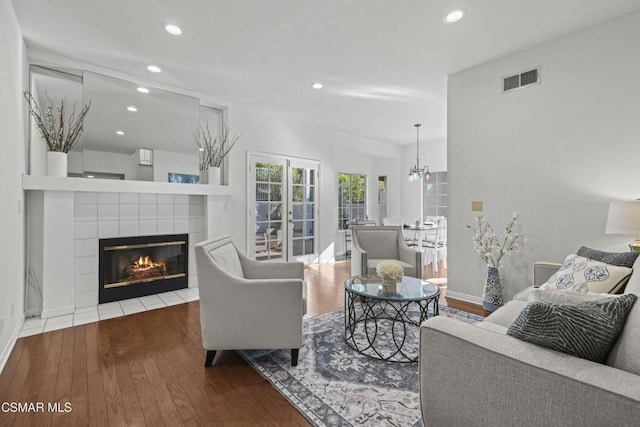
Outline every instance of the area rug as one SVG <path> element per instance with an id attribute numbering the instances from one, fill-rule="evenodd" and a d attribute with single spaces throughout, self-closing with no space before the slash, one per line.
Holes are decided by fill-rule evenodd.
<path id="1" fill-rule="evenodd" d="M 422 426 L 418 387 L 418 364 L 379 361 L 360 354 L 351 348 L 344 340 L 344 314 L 343 309 L 305 320 L 303 331 L 303 346 L 300 350 L 299 365 L 293 368 L 290 364 L 290 350 L 269 350 L 243 351 L 239 353 L 286 398 L 315 426 L 394 426 L 399 427 Z M 471 323 L 481 321 L 482 317 L 441 305 L 439 315 L 456 318 Z M 416 327 L 405 345 L 417 351 L 418 343 L 418 332 Z"/>

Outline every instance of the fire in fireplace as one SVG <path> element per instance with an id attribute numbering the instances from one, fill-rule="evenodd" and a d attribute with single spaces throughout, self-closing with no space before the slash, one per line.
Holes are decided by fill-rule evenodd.
<path id="1" fill-rule="evenodd" d="M 188 287 L 188 234 L 179 235 L 143 236 L 107 239 L 100 239 L 99 274 L 100 285 L 99 292 L 99 303 L 103 303 L 125 299 L 139 297 Z"/>

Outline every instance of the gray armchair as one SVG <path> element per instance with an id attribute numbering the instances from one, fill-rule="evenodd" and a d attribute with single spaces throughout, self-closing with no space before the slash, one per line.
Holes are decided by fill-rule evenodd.
<path id="1" fill-rule="evenodd" d="M 271 349 L 290 348 L 292 367 L 297 365 L 298 353 L 302 343 L 302 319 L 306 309 L 306 285 L 304 279 L 303 262 L 260 262 L 249 259 L 237 250 L 230 237 L 225 236 L 212 240 L 200 242 L 194 245 L 195 250 L 200 299 L 200 312 L 203 346 L 207 352 L 205 366 L 211 366 L 217 350 Z"/>
<path id="2" fill-rule="evenodd" d="M 422 278 L 422 251 L 407 246 L 404 240 L 401 226 L 353 226 L 352 231 L 352 246 L 351 275 L 356 276 L 376 275 L 376 265 L 384 260 L 395 260 L 403 266 L 405 275 Z"/>

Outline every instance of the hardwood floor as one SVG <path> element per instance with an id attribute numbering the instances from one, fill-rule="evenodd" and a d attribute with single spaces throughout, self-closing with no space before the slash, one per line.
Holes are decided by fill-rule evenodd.
<path id="1" fill-rule="evenodd" d="M 310 424 L 273 387 L 233 351 L 219 351 L 211 368 L 204 369 L 204 351 L 201 344 L 199 313 L 199 302 L 188 303 L 26 337 L 18 340 L 0 377 L 0 425 L 77 426 L 161 425 L 305 426 Z M 333 266 L 324 265 L 307 268 L 305 273 L 308 284 L 308 318 L 343 307 L 343 282 L 349 275 L 349 262 L 340 262 Z M 43 412 L 5 412 L 6 403 L 44 403 Z M 481 307 L 448 298 L 440 303 L 481 315 L 485 314 Z M 60 412 L 50 412 L 48 405 L 60 404 Z M 446 270 L 439 268 L 439 277 L 446 277 Z M 438 277 L 426 269 L 424 277 Z"/>

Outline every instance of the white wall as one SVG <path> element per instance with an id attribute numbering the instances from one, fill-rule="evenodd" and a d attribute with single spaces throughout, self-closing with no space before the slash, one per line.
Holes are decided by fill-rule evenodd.
<path id="1" fill-rule="evenodd" d="M 608 203 L 614 200 L 633 200 L 640 196 L 640 184 L 637 167 L 640 156 L 640 122 L 639 118 L 640 82 L 640 13 L 636 12 L 513 55 L 449 76 L 448 102 L 449 268 L 449 293 L 480 298 L 486 269 L 472 247 L 470 231 L 464 227 L 472 223 L 471 200 L 484 201 L 485 214 L 496 229 L 503 229 L 509 216 L 515 211 L 520 212 L 526 241 L 522 252 L 507 260 L 501 270 L 508 298 L 531 283 L 532 262 L 540 260 L 559 261 L 583 245 L 601 249 L 625 251 L 633 236 L 613 236 L 604 234 Z M 504 95 L 500 91 L 502 77 L 535 66 L 542 66 L 542 84 Z"/>
<path id="2" fill-rule="evenodd" d="M 0 324 L 2 328 L 0 335 L 0 370 L 2 369 L 23 322 L 24 298 L 24 250 L 25 246 L 24 223 L 24 194 L 22 190 L 21 175 L 26 171 L 26 134 L 25 105 L 22 95 L 27 86 L 26 57 L 21 33 L 10 0 L 0 0 L 0 130 L 0 145 L 2 152 L 0 156 L 0 176 L 2 180 L 0 191 L 0 234 L 4 243 L 0 247 L 0 269 L 2 276 L 0 283 Z"/>
<path id="3" fill-rule="evenodd" d="M 230 218 L 234 218 L 230 227 L 232 236 L 241 250 L 246 251 L 248 208 L 245 194 L 247 190 L 247 176 L 246 153 L 252 151 L 292 156 L 320 161 L 319 203 L 320 207 L 319 240 L 320 262 L 332 262 L 334 253 L 334 243 L 337 227 L 337 172 L 358 172 L 363 171 L 376 179 L 378 175 L 391 175 L 399 162 L 399 148 L 391 145 L 325 128 L 309 123 L 288 119 L 279 115 L 238 105 L 231 105 L 229 123 L 232 132 L 241 134 L 241 138 L 230 154 L 229 169 L 229 182 L 241 195 L 232 199 L 229 205 Z M 348 170 L 337 170 L 338 159 L 346 153 L 353 158 Z M 374 158 L 388 152 L 387 166 L 379 169 L 372 167 L 377 163 Z M 400 189 L 396 188 L 392 191 L 398 195 Z M 370 183 L 369 192 L 376 185 Z"/>

